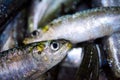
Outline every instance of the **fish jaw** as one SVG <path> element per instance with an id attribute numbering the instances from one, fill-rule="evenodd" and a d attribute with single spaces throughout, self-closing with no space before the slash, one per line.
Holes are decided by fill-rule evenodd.
<path id="1" fill-rule="evenodd" d="M 23 79 L 30 78 L 30 80 L 34 80 L 37 77 L 41 75 L 50 69 L 54 66 L 58 64 L 59 62 L 63 60 L 63 59 L 67 54 L 67 53 L 71 48 L 72 44 L 68 41 L 64 40 L 46 40 L 48 41 L 44 41 L 28 44 L 27 45 L 15 48 L 5 51 L 1 52 L 0 59 L 0 64 L 1 62 L 0 69 L 1 69 L 0 74 L 0 79 L 14 79 L 12 80 L 16 79 L 20 80 Z M 34 74 L 38 76 L 36 76 L 30 77 Z"/>

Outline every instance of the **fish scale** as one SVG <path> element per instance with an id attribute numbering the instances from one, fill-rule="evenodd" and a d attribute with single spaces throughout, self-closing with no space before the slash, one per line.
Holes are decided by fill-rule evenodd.
<path id="1" fill-rule="evenodd" d="M 97 8 L 85 11 L 74 13 L 76 14 L 71 15 L 63 16 L 57 19 L 56 19 L 47 25 L 41 30 L 37 30 L 39 31 L 39 34 L 35 36 L 31 36 L 27 38 L 23 41 L 26 45 L 28 43 L 35 42 L 44 40 L 61 39 L 65 39 L 71 41 L 73 43 L 78 43 L 90 40 L 92 40 L 106 36 L 108 36 L 116 32 L 120 31 L 120 22 L 119 24 L 120 16 L 120 7 L 100 7 L 102 8 Z"/>
<path id="2" fill-rule="evenodd" d="M 19 47 L 7 50 L 8 51 L 4 51 L 0 53 L 0 80 L 17 80 L 15 79 L 20 80 L 25 80 L 29 78 L 31 80 L 33 80 L 40 76 L 40 75 L 44 73 L 60 62 L 61 62 L 63 58 L 67 55 L 67 52 L 71 49 L 72 45 L 69 41 L 63 40 L 52 40 L 50 41 L 43 41 L 29 44 L 22 47 Z M 57 44 L 58 49 L 54 49 L 57 48 L 53 46 L 56 44 Z"/>

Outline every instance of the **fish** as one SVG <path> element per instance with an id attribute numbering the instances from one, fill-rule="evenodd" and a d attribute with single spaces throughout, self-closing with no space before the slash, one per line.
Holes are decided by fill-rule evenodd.
<path id="1" fill-rule="evenodd" d="M 78 70 L 76 75 L 76 79 L 74 80 L 98 80 L 99 78 L 99 67 L 100 69 L 99 61 L 99 57 L 97 47 L 97 45 L 93 43 L 89 43 L 91 44 L 85 44 L 83 47 L 83 54 L 84 52 L 83 58 Z"/>
<path id="2" fill-rule="evenodd" d="M 102 45 L 106 48 L 103 48 L 105 51 L 107 55 L 106 58 L 107 56 L 107 61 L 109 65 L 109 66 L 111 69 L 114 75 L 114 78 L 120 78 L 120 64 L 119 66 L 120 59 L 119 61 L 120 55 L 120 49 L 119 51 L 120 47 L 119 43 L 120 45 L 119 39 L 120 41 L 120 32 L 117 32 L 113 34 L 106 38 L 105 38 L 102 40 L 103 44 Z M 116 7 L 120 6 L 120 0 L 100 0 L 98 1 L 92 0 L 93 7 L 111 7 L 115 6 L 113 7 L 118 6 Z M 110 75 L 110 79 L 113 79 L 111 77 Z"/>
<path id="3" fill-rule="evenodd" d="M 44 29 L 40 30 L 32 31 L 37 34 L 36 35 L 30 36 L 25 38 L 23 42 L 25 44 L 29 43 L 34 42 L 45 40 L 60 39 L 64 39 L 68 40 L 74 44 L 82 42 L 91 40 L 95 40 L 95 39 L 103 37 L 108 36 L 116 32 L 120 31 L 120 22 L 119 24 L 120 18 L 120 7 L 99 7 L 101 8 L 90 9 L 92 10 L 87 10 L 75 13 L 76 14 L 63 16 L 59 18 L 54 20 L 43 28 Z"/>
<path id="4" fill-rule="evenodd" d="M 26 34 L 25 29 L 26 31 L 26 27 L 27 21 L 25 20 L 26 18 L 25 10 L 21 10 L 23 11 L 20 11 L 10 23 L 9 22 L 7 26 L 6 24 L 6 27 L 4 31 L 0 34 L 0 52 L 1 52 L 5 50 L 7 50 L 16 46 L 16 47 L 21 45 L 21 43 L 25 34 Z M 20 33 L 22 34 L 19 34 Z"/>
<path id="5" fill-rule="evenodd" d="M 98 0 L 92 0 L 92 7 L 102 7 L 102 6 L 106 7 L 115 6 L 119 6 L 120 4 L 120 0 L 102 0 L 96 1 Z"/>
<path id="6" fill-rule="evenodd" d="M 74 67 L 72 68 L 78 68 L 82 61 L 84 53 L 83 54 L 83 49 L 80 45 L 79 47 L 75 47 L 70 50 L 67 56 L 63 62 L 62 65 L 64 67 L 72 67 L 70 68 Z"/>
<path id="7" fill-rule="evenodd" d="M 75 10 L 76 8 L 76 4 L 77 6 L 80 1 L 81 3 L 81 0 L 58 0 L 60 1 L 54 0 L 33 0 L 30 13 L 29 16 L 30 14 L 28 21 L 28 25 L 30 32 L 39 28 L 43 27 L 47 24 L 52 20 L 62 15 L 63 12 L 64 14 L 64 11 L 67 13 L 71 10 Z M 63 9 L 64 7 L 64 10 Z"/>
<path id="8" fill-rule="evenodd" d="M 120 60 L 120 33 L 118 32 L 119 33 L 115 33 L 113 34 L 109 37 L 105 39 L 104 40 L 103 42 L 107 56 L 107 60 L 111 69 L 113 72 L 115 76 L 120 78 L 120 64 L 119 66 Z"/>
<path id="9" fill-rule="evenodd" d="M 33 80 L 35 79 L 50 69 L 54 66 L 58 64 L 58 63 L 62 61 L 67 54 L 67 52 L 71 49 L 72 45 L 69 41 L 61 39 L 57 40 L 50 40 L 38 42 L 33 43 L 25 45 L 25 46 L 18 47 L 7 50 L 0 53 L 0 80 L 27 80 L 25 79 Z"/>

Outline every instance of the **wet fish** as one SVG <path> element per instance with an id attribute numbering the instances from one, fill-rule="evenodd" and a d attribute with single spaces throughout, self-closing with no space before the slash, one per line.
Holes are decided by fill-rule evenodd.
<path id="1" fill-rule="evenodd" d="M 84 53 L 83 52 L 83 48 L 79 46 L 78 48 L 76 47 L 72 48 L 71 51 L 70 50 L 67 56 L 62 64 L 63 67 L 71 67 L 78 68 L 82 61 Z"/>
<path id="2" fill-rule="evenodd" d="M 119 39 L 120 41 L 120 32 L 116 32 L 118 33 L 115 33 L 108 37 L 109 38 L 104 38 L 103 42 L 103 46 L 105 46 L 105 50 L 107 54 L 107 59 L 110 67 L 115 75 L 115 77 L 119 77 L 120 79 L 120 65 L 119 64 L 120 60 L 119 62 L 120 54 L 120 49 L 119 51 L 120 47 L 119 43 L 120 45 Z M 120 0 L 103 0 L 95 1 L 97 0 L 92 0 L 93 7 L 109 7 L 116 6 L 120 6 Z"/>
<path id="3" fill-rule="evenodd" d="M 32 37 L 27 38 L 23 41 L 25 44 L 29 43 L 43 40 L 60 39 L 64 39 L 69 40 L 73 43 L 77 43 L 90 40 L 93 40 L 97 38 L 103 37 L 109 35 L 110 35 L 115 32 L 120 31 L 120 22 L 119 24 L 120 16 L 120 7 L 100 7 L 102 8 L 98 8 L 81 12 L 76 13 L 76 14 L 64 16 L 60 18 L 54 20 L 54 21 L 47 25 L 41 30 L 35 31 L 36 35 Z"/>
<path id="4" fill-rule="evenodd" d="M 30 44 L 27 45 L 23 47 L 14 48 L 0 53 L 0 80 L 22 80 L 26 79 L 33 80 L 35 79 L 48 70 L 57 64 L 65 57 L 67 53 L 70 49 L 72 46 L 70 42 L 65 40 L 54 40 L 50 41 L 43 41 Z"/>
<path id="5" fill-rule="evenodd" d="M 25 10 L 23 10 L 16 15 L 18 16 L 15 16 L 15 17 L 8 25 L 7 24 L 5 29 L 0 35 L 0 52 L 5 51 L 3 50 L 7 50 L 16 46 L 20 45 L 20 41 L 21 43 L 25 34 L 26 28 L 26 22 L 27 24 L 26 18 L 26 14 Z M 19 34 L 20 33 L 22 34 Z"/>
<path id="6" fill-rule="evenodd" d="M 50 21 L 56 18 L 61 15 L 63 14 L 61 14 L 63 11 L 66 11 L 66 13 L 72 9 L 73 10 L 75 10 L 75 5 L 78 5 L 76 4 L 82 1 L 80 0 L 33 0 L 31 8 L 31 10 L 28 22 L 29 22 L 29 27 L 30 31 L 32 31 L 42 27 L 49 23 Z M 64 10 L 63 9 L 64 7 Z"/>
<path id="7" fill-rule="evenodd" d="M 119 77 L 120 77 L 120 33 L 114 33 L 113 35 L 106 39 L 105 39 L 103 44 L 104 44 L 107 55 L 107 58 L 109 65 L 113 71 L 116 76 Z"/>
<path id="8" fill-rule="evenodd" d="M 99 73 L 99 66 L 100 68 L 99 61 L 98 52 L 95 44 L 88 44 L 86 45 L 85 45 L 83 49 L 84 49 L 83 52 L 84 54 L 82 62 L 79 67 L 79 69 L 77 73 L 76 78 L 75 80 L 98 80 L 99 78 L 98 79 Z"/>
<path id="9" fill-rule="evenodd" d="M 95 7 L 102 7 L 102 6 L 107 7 L 110 6 L 108 7 L 113 6 L 119 6 L 120 4 L 120 0 L 92 0 L 92 6 Z"/>

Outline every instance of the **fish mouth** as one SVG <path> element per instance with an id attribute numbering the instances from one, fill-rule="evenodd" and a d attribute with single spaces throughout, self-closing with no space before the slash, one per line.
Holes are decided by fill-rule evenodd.
<path id="1" fill-rule="evenodd" d="M 35 42 L 34 39 L 35 38 L 25 38 L 22 43 L 26 45 L 27 44 L 29 44 Z M 37 41 L 36 40 L 36 42 L 37 42 Z"/>
<path id="2" fill-rule="evenodd" d="M 26 38 L 23 40 L 23 44 L 28 44 L 29 40 L 30 39 Z"/>
<path id="3" fill-rule="evenodd" d="M 66 45 L 68 49 L 71 49 L 72 47 L 72 45 L 69 41 Z"/>

